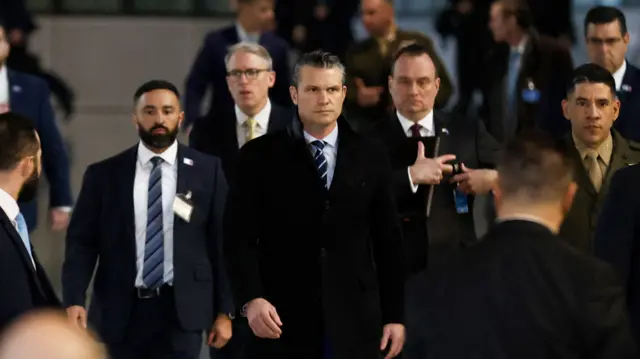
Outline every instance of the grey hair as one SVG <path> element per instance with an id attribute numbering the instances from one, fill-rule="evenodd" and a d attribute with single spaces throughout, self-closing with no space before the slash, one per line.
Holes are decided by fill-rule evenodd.
<path id="1" fill-rule="evenodd" d="M 320 50 L 317 50 L 312 52 L 306 53 L 300 56 L 294 67 L 292 81 L 293 86 L 297 87 L 300 79 L 300 68 L 304 66 L 310 66 L 316 68 L 323 68 L 328 69 L 337 68 L 342 74 L 342 84 L 346 86 L 346 71 L 345 67 L 337 56 L 331 53 Z"/>
<path id="2" fill-rule="evenodd" d="M 225 57 L 225 66 L 228 70 L 230 60 L 233 55 L 239 52 L 242 52 L 256 55 L 266 61 L 268 65 L 268 70 L 272 71 L 273 67 L 273 61 L 268 51 L 262 46 L 258 44 L 251 42 L 240 42 L 230 47 Z"/>

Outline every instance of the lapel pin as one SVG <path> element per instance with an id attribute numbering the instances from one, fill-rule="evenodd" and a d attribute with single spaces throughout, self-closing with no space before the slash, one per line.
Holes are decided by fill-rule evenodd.
<path id="1" fill-rule="evenodd" d="M 192 192 L 190 191 L 188 191 L 185 196 L 186 199 L 189 200 L 190 200 L 192 196 Z"/>
<path id="2" fill-rule="evenodd" d="M 193 166 L 193 160 L 189 158 L 184 157 L 186 158 L 183 159 L 183 163 L 189 166 Z"/>
<path id="3" fill-rule="evenodd" d="M 21 86 L 17 85 L 13 85 L 15 86 L 12 86 L 12 91 L 14 92 L 18 92 L 18 93 L 22 91 L 22 90 Z"/>
<path id="4" fill-rule="evenodd" d="M 632 87 L 630 85 L 624 84 L 621 86 L 621 90 L 625 92 L 630 92 L 632 91 Z"/>

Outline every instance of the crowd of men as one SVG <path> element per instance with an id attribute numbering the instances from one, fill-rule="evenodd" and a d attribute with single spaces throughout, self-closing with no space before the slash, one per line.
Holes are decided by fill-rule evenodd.
<path id="1" fill-rule="evenodd" d="M 340 56 L 321 50 L 306 52 L 290 68 L 286 42 L 267 29 L 273 16 L 273 3 L 262 0 L 238 0 L 238 22 L 208 35 L 188 78 L 184 110 L 177 86 L 161 79 L 143 83 L 133 94 L 132 122 L 141 140 L 127 150 L 88 166 L 68 225 L 62 279 L 63 296 L 59 300 L 30 243 L 27 210 L 33 204 L 41 171 L 55 180 L 56 147 L 44 136 L 49 104 L 21 108 L 14 99 L 0 119 L 0 292 L 0 332 L 0 359 L 26 358 L 17 340 L 25 340 L 27 324 L 59 329 L 60 319 L 53 314 L 15 324 L 21 316 L 43 307 L 64 308 L 69 327 L 84 334 L 64 335 L 79 352 L 117 359 L 159 358 L 194 359 L 199 357 L 204 336 L 212 358 L 368 359 L 373 358 L 638 358 L 640 338 L 640 289 L 638 259 L 640 195 L 633 186 L 640 177 L 640 127 L 634 119 L 639 70 L 624 60 L 630 37 L 622 11 L 602 5 L 589 10 L 582 25 L 591 63 L 575 67 L 564 42 L 538 33 L 525 0 L 495 0 L 487 10 L 495 48 L 488 54 L 482 89 L 483 105 L 476 111 L 443 111 L 454 88 L 431 40 L 422 34 L 398 30 L 390 0 L 361 0 L 363 20 L 372 37 L 349 47 Z M 201 118 L 198 111 L 208 88 L 213 90 L 209 113 Z M 70 207 L 57 208 L 58 227 L 65 227 Z M 181 128 L 189 130 L 189 146 L 176 141 Z M 37 353 L 49 343 L 33 343 L 29 353 Z M 25 74 L 24 83 L 40 84 Z M 94 334 L 104 346 L 91 344 Z"/>

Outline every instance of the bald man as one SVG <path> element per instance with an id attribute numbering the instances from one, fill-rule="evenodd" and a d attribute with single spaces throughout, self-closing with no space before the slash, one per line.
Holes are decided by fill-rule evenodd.
<path id="1" fill-rule="evenodd" d="M 70 324 L 66 316 L 56 312 L 35 312 L 24 317 L 8 328 L 0 342 L 0 359 L 107 359 L 106 350 L 96 341 L 90 335 L 88 331 L 79 329 Z"/>

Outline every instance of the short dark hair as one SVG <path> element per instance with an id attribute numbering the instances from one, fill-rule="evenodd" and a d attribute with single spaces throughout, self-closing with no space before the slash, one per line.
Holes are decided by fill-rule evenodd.
<path id="1" fill-rule="evenodd" d="M 585 37 L 587 34 L 588 24 L 593 24 L 597 25 L 606 24 L 613 22 L 617 20 L 619 24 L 620 28 L 621 34 L 624 35 L 628 32 L 627 26 L 626 19 L 623 12 L 617 8 L 609 6 L 595 6 L 589 10 L 585 17 L 584 22 L 584 31 Z"/>
<path id="2" fill-rule="evenodd" d="M 40 146 L 38 141 L 33 123 L 30 119 L 14 112 L 0 113 L 0 171 L 8 171 L 14 169 L 23 158 L 30 156 L 35 156 Z"/>
<path id="3" fill-rule="evenodd" d="M 566 96 L 569 97 L 575 90 L 577 85 L 586 83 L 599 84 L 605 84 L 611 89 L 612 96 L 616 97 L 616 88 L 615 81 L 611 73 L 606 69 L 597 64 L 589 63 L 580 66 L 573 71 L 572 80 L 567 89 Z"/>
<path id="4" fill-rule="evenodd" d="M 528 30 L 533 26 L 533 16 L 530 10 L 528 3 L 524 0 L 501 0 L 497 1 L 502 5 L 503 16 L 507 16 L 512 15 L 516 17 L 517 24 L 523 29 Z"/>
<path id="5" fill-rule="evenodd" d="M 302 54 L 295 64 L 292 79 L 292 85 L 296 87 L 299 83 L 300 77 L 300 68 L 304 66 L 310 66 L 316 68 L 338 68 L 342 73 L 342 84 L 346 85 L 346 71 L 338 56 L 331 53 L 320 50 L 316 50 L 308 53 Z"/>
<path id="6" fill-rule="evenodd" d="M 135 104 L 137 104 L 138 100 L 146 93 L 156 90 L 166 90 L 170 91 L 174 93 L 179 100 L 180 98 L 180 94 L 176 86 L 170 82 L 165 80 L 152 80 L 143 84 L 135 91 L 133 99 Z"/>
<path id="7" fill-rule="evenodd" d="M 533 202 L 531 203 L 561 200 L 573 179 L 573 163 L 567 147 L 562 141 L 554 139 L 539 132 L 524 132 L 508 143 L 497 166 L 499 186 L 505 198 L 518 198 Z"/>
<path id="8" fill-rule="evenodd" d="M 426 55 L 430 58 L 434 65 L 435 69 L 435 77 L 438 78 L 439 76 L 439 70 L 434 59 L 436 55 L 432 51 L 429 47 L 416 43 L 412 43 L 398 49 L 395 53 L 392 58 L 391 67 L 391 75 L 393 75 L 396 63 L 401 57 L 405 56 L 414 57 L 418 57 Z"/>

